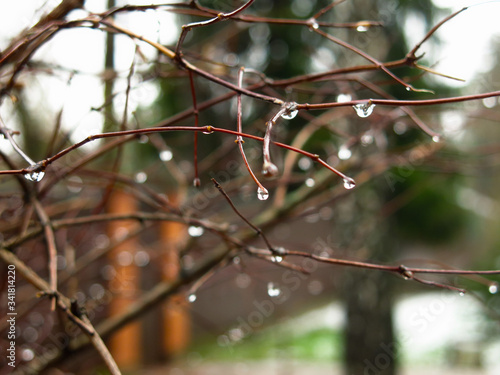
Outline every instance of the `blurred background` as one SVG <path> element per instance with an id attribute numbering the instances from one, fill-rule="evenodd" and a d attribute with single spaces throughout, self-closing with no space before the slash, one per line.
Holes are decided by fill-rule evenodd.
<path id="1" fill-rule="evenodd" d="M 240 212 L 263 231 L 273 246 L 327 257 L 424 268 L 500 269 L 498 99 L 493 97 L 468 102 L 407 108 L 376 106 L 370 116 L 359 116 L 350 106 L 314 111 L 301 111 L 293 119 L 279 119 L 273 130 L 273 139 L 317 155 L 358 182 L 354 189 L 345 189 L 342 180 L 304 155 L 273 146 L 270 153 L 280 172 L 271 180 L 262 175 L 262 143 L 248 139 L 244 144 L 247 160 L 271 195 L 265 200 L 257 199 L 257 188 L 246 169 L 232 135 L 218 133 L 198 135 L 196 149 L 194 132 L 169 132 L 93 141 L 65 155 L 47 168 L 42 180 L 23 189 L 12 175 L 0 176 L 0 222 L 2 244 L 44 279 L 48 279 L 46 245 L 29 196 L 37 196 L 51 220 L 56 232 L 58 289 L 83 309 L 103 336 L 120 368 L 127 374 L 452 374 L 499 374 L 500 360 L 498 277 L 425 275 L 424 280 L 466 289 L 467 293 L 424 285 L 390 273 L 320 263 L 305 257 L 263 255 L 250 250 L 266 248 L 263 238 L 254 235 L 209 180 L 215 177 Z M 320 29 L 384 63 L 403 59 L 434 25 L 466 5 L 471 7 L 446 23 L 418 49 L 419 63 L 443 75 L 403 65 L 390 70 L 406 83 L 434 92 L 411 92 L 380 70 L 345 71 L 341 69 L 372 64 L 364 57 L 325 38 L 305 23 L 283 24 L 256 18 L 249 22 L 230 20 L 190 30 L 181 50 L 188 61 L 236 85 L 239 67 L 245 66 L 244 87 L 259 85 L 258 92 L 296 103 L 340 102 L 368 98 L 433 99 L 499 90 L 499 2 L 420 0 L 379 1 L 345 0 L 318 18 Z M 196 75 L 194 79 L 151 46 L 105 28 L 86 25 L 59 30 L 32 54 L 11 82 L 18 65 L 3 63 L 0 115 L 7 127 L 20 133 L 15 139 L 32 160 L 39 161 L 95 133 L 157 126 L 194 125 L 236 129 L 237 103 L 230 90 Z M 50 300 L 36 297 L 36 289 L 17 275 L 17 372 L 26 374 L 36 368 L 51 374 L 106 374 L 107 370 L 94 350 L 74 350 L 78 332 L 61 315 L 50 311 Z M 191 6 L 144 1 L 86 0 L 83 8 L 71 11 L 64 19 L 73 21 L 127 5 L 146 5 L 114 13 L 114 23 L 174 50 L 183 24 L 209 19 Z M 0 4 L 0 47 L 3 52 L 60 1 L 27 0 Z M 308 20 L 331 2 L 322 0 L 256 1 L 242 14 L 271 19 Z M 243 132 L 262 137 L 278 107 L 243 95 L 242 102 Z M 178 286 L 142 309 L 138 318 L 118 329 L 106 331 L 107 324 L 169 282 Z M 26 167 L 6 139 L 0 140 L 2 170 Z M 239 1 L 215 0 L 198 2 L 218 12 L 230 12 L 243 4 Z M 2 311 L 6 311 L 6 267 L 2 267 Z M 6 347 L 8 323 L 0 322 L 2 348 Z M 224 234 L 244 241 L 241 248 L 225 240 Z M 200 115 L 193 116 L 192 82 Z M 222 248 L 228 253 L 218 262 L 214 262 Z M 2 356 L 2 373 L 10 370 Z M 309 74 L 308 80 L 291 80 Z"/>

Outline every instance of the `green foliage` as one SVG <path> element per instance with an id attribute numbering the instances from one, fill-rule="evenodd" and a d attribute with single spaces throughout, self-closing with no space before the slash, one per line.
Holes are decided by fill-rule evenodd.
<path id="1" fill-rule="evenodd" d="M 451 176 L 436 176 L 422 170 L 415 170 L 411 175 L 396 185 L 397 190 L 394 196 L 402 198 L 407 202 L 392 216 L 393 228 L 402 238 L 425 243 L 442 244 L 455 238 L 465 227 L 468 220 L 466 212 L 455 203 L 455 189 L 457 177 Z M 395 174 L 399 172 L 392 170 Z"/>

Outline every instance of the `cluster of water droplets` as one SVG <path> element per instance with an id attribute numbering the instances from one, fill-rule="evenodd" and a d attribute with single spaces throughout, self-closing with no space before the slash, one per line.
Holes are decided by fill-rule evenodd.
<path id="1" fill-rule="evenodd" d="M 353 107 L 356 113 L 359 117 L 364 118 L 368 117 L 372 114 L 375 107 L 375 104 L 370 101 L 369 101 L 365 103 L 361 103 L 354 105 L 353 106 Z"/>

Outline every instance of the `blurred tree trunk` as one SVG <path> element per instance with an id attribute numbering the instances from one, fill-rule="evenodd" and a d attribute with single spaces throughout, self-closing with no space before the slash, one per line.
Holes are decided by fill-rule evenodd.
<path id="1" fill-rule="evenodd" d="M 344 337 L 345 341 L 345 354 L 344 354 L 346 374 L 351 375 L 393 375 L 397 373 L 397 365 L 396 361 L 397 353 L 392 320 L 392 297 L 391 284 L 389 279 L 390 275 L 374 271 L 366 271 L 354 271 L 351 275 L 347 275 L 344 288 L 344 299 L 346 304 L 347 318 Z"/>

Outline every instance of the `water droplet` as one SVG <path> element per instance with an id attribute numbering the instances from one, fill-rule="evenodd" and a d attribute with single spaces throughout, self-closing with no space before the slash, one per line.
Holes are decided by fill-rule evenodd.
<path id="1" fill-rule="evenodd" d="M 117 253 L 116 261 L 118 265 L 125 267 L 131 265 L 133 262 L 133 256 L 131 252 L 123 250 L 118 255 Z"/>
<path id="2" fill-rule="evenodd" d="M 362 118 L 365 118 L 371 115 L 375 106 L 375 104 L 374 104 L 369 101 L 370 102 L 364 103 L 362 103 L 354 105 L 353 107 L 355 110 L 357 115 Z"/>
<path id="3" fill-rule="evenodd" d="M 344 178 L 343 182 L 346 189 L 353 189 L 356 185 L 355 181 L 351 178 L 347 178 L 349 177 L 345 178 Z"/>
<path id="4" fill-rule="evenodd" d="M 147 175 L 145 172 L 139 172 L 135 175 L 134 179 L 137 183 L 141 184 L 147 181 L 148 176 Z"/>
<path id="5" fill-rule="evenodd" d="M 409 91 L 413 90 L 412 89 L 411 86 L 406 86 L 406 90 Z"/>
<path id="6" fill-rule="evenodd" d="M 407 131 L 408 127 L 406 123 L 401 121 L 397 121 L 393 126 L 393 130 L 397 135 L 401 135 L 405 133 Z"/>
<path id="7" fill-rule="evenodd" d="M 200 237 L 204 232 L 204 228 L 200 226 L 189 226 L 188 230 L 188 234 L 192 237 Z"/>
<path id="8" fill-rule="evenodd" d="M 465 292 L 461 291 L 459 292 L 459 296 L 463 297 L 464 295 L 465 297 Z"/>
<path id="9" fill-rule="evenodd" d="M 363 134 L 360 139 L 362 145 L 365 146 L 366 146 L 373 143 L 374 139 L 373 134 L 372 136 L 371 132 L 367 132 Z"/>
<path id="10" fill-rule="evenodd" d="M 298 162 L 298 166 L 301 170 L 306 171 L 310 169 L 312 165 L 312 160 L 308 157 L 304 157 L 306 156 L 302 157 L 301 157 Z"/>
<path id="11" fill-rule="evenodd" d="M 298 110 L 293 107 L 290 108 L 286 110 L 281 116 L 283 119 L 290 120 L 296 117 L 298 113 Z"/>
<path id="12" fill-rule="evenodd" d="M 197 188 L 201 186 L 201 182 L 200 178 L 197 177 L 193 179 L 193 186 Z"/>
<path id="13" fill-rule="evenodd" d="M 27 349 L 23 349 L 21 353 L 21 357 L 23 361 L 28 362 L 35 358 L 35 354 L 32 349 L 28 348 Z"/>
<path id="14" fill-rule="evenodd" d="M 172 151 L 168 150 L 164 150 L 159 153 L 159 155 L 160 159 L 165 162 L 168 161 L 170 161 L 172 159 L 173 155 Z"/>
<path id="15" fill-rule="evenodd" d="M 263 165 L 263 167 L 262 172 L 264 176 L 269 178 L 277 176 L 279 172 L 278 168 L 275 164 L 271 162 L 265 161 Z"/>
<path id="16" fill-rule="evenodd" d="M 285 248 L 281 247 L 276 247 L 272 250 L 274 250 L 274 253 L 284 255 L 282 254 L 286 254 L 286 252 Z"/>
<path id="17" fill-rule="evenodd" d="M 436 143 L 438 143 L 442 140 L 441 139 L 440 135 L 436 135 L 432 137 L 432 141 Z"/>
<path id="18" fill-rule="evenodd" d="M 39 164 L 33 164 L 28 168 L 27 168 L 29 172 L 25 174 L 24 175 L 25 178 L 30 181 L 37 182 L 41 181 L 44 177 L 45 173 L 43 166 Z"/>
<path id="19" fill-rule="evenodd" d="M 190 294 L 189 294 L 187 298 L 188 302 L 192 303 L 196 301 L 197 297 L 196 294 L 192 293 Z"/>
<path id="20" fill-rule="evenodd" d="M 495 97 L 490 97 L 489 98 L 485 98 L 482 100 L 483 106 L 489 109 L 495 107 L 497 103 L 497 101 Z"/>
<path id="21" fill-rule="evenodd" d="M 305 181 L 305 185 L 308 187 L 314 187 L 315 183 L 315 180 L 312 178 L 307 178 Z"/>
<path id="22" fill-rule="evenodd" d="M 270 297 L 277 297 L 281 295 L 281 289 L 272 282 L 269 282 L 267 285 L 267 292 Z"/>
<path id="23" fill-rule="evenodd" d="M 212 134 L 215 132 L 212 130 L 212 126 L 207 126 L 205 131 L 201 132 L 204 134 Z"/>
<path id="24" fill-rule="evenodd" d="M 358 27 L 357 25 L 356 31 L 359 32 L 367 32 L 369 28 L 370 27 L 368 27 L 365 25 L 359 25 Z"/>
<path id="25" fill-rule="evenodd" d="M 148 253 L 146 251 L 142 250 L 139 250 L 134 256 L 134 263 L 139 267 L 144 267 L 148 265 L 150 261 L 150 257 Z"/>
<path id="26" fill-rule="evenodd" d="M 276 255 L 271 257 L 272 262 L 277 263 L 278 263 L 282 262 L 283 258 L 282 256 Z"/>
<path id="27" fill-rule="evenodd" d="M 341 103 L 348 102 L 352 100 L 352 96 L 349 94 L 339 94 L 337 97 L 337 102 Z"/>
<path id="28" fill-rule="evenodd" d="M 317 30 L 319 28 L 319 24 L 315 21 L 317 20 L 311 19 L 309 23 L 310 31 Z"/>
<path id="29" fill-rule="evenodd" d="M 352 152 L 351 151 L 346 145 L 341 145 L 338 152 L 338 158 L 342 160 L 347 160 L 352 156 Z"/>
<path id="30" fill-rule="evenodd" d="M 490 294 L 496 294 L 498 291 L 498 284 L 494 283 L 490 285 L 488 289 Z"/>
<path id="31" fill-rule="evenodd" d="M 269 194 L 267 190 L 265 188 L 259 187 L 257 191 L 257 196 L 259 200 L 267 200 L 269 198 Z"/>

